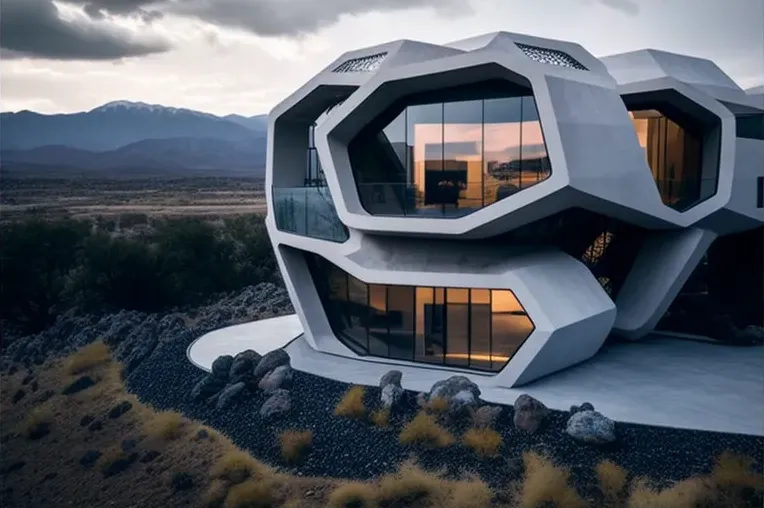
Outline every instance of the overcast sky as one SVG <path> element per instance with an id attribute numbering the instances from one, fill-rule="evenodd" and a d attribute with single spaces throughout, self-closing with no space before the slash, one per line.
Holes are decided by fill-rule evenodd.
<path id="1" fill-rule="evenodd" d="M 744 88 L 764 84 L 764 0 L 55 0 L 2 0 L 0 16 L 2 111 L 28 109 L 47 113 L 84 111 L 113 100 L 132 100 L 200 110 L 218 114 L 238 113 L 248 115 L 265 113 L 344 51 L 402 38 L 441 43 L 500 30 L 579 42 L 597 57 L 649 47 L 712 59 Z"/>

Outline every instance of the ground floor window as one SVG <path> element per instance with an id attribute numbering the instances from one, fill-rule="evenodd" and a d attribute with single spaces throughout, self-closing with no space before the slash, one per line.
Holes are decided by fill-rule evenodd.
<path id="1" fill-rule="evenodd" d="M 320 256 L 306 252 L 306 259 L 324 309 L 334 332 L 340 340 L 357 354 L 491 371 L 501 370 L 534 329 L 534 325 L 512 291 L 504 289 L 431 287 L 367 284 L 350 275 Z"/>

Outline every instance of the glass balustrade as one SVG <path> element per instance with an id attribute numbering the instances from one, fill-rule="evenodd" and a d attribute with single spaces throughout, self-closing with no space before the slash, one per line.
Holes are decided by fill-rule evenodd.
<path id="1" fill-rule="evenodd" d="M 309 237 L 338 242 L 345 242 L 349 237 L 347 229 L 339 218 L 329 191 L 328 187 L 299 187 L 297 188 L 273 188 L 273 204 L 277 228 L 282 231 Z"/>

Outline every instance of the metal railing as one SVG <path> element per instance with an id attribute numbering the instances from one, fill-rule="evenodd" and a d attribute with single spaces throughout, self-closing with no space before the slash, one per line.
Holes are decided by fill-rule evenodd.
<path id="1" fill-rule="evenodd" d="M 347 229 L 338 216 L 328 187 L 297 187 L 295 188 L 273 188 L 273 201 L 276 225 L 279 230 L 304 236 L 337 242 L 345 242 L 349 236 Z"/>

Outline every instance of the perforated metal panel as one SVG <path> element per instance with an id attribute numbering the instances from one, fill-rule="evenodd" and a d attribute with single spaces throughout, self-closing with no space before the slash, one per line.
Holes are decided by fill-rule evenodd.
<path id="1" fill-rule="evenodd" d="M 344 62 L 334 69 L 333 72 L 373 72 L 377 71 L 382 62 L 388 54 L 386 52 L 348 60 Z"/>
<path id="2" fill-rule="evenodd" d="M 518 43 L 515 43 L 523 52 L 527 57 L 537 62 L 588 71 L 588 69 L 567 53 L 557 50 Z"/>

